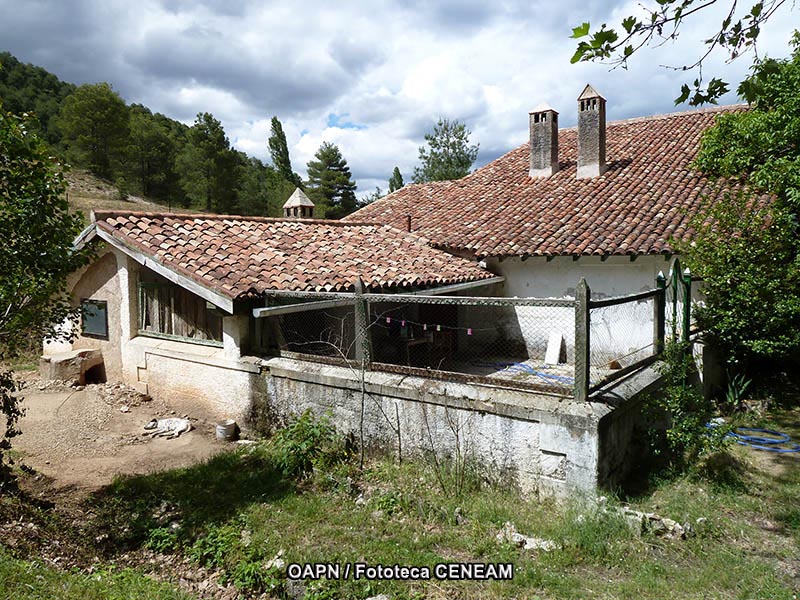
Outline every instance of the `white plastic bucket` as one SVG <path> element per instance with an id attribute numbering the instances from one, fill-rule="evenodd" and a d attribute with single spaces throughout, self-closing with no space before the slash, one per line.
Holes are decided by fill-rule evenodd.
<path id="1" fill-rule="evenodd" d="M 224 441 L 234 441 L 237 436 L 237 425 L 235 421 L 231 419 L 228 419 L 216 424 L 216 439 Z"/>

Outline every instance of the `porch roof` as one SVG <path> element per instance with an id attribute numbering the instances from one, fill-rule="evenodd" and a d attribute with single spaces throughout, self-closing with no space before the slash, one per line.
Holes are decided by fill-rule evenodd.
<path id="1" fill-rule="evenodd" d="M 316 220 L 295 220 L 221 215 L 96 211 L 92 216 L 98 235 L 116 245 L 143 255 L 151 261 L 230 300 L 260 295 L 273 291 L 352 291 L 359 276 L 368 291 L 402 291 L 489 279 L 495 276 L 474 262 L 430 247 L 426 239 L 386 225 L 371 223 Z"/>

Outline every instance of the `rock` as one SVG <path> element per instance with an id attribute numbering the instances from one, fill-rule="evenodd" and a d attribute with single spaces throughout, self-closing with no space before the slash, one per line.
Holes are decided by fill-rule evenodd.
<path id="1" fill-rule="evenodd" d="M 120 406 L 120 412 L 125 413 L 129 413 L 131 410 L 129 406 L 125 405 L 124 404 L 121 408 Z"/>
<path id="2" fill-rule="evenodd" d="M 454 516 L 456 524 L 461 525 L 468 523 L 470 521 L 465 517 L 463 516 L 461 507 L 457 507 L 454 512 Z"/>
<path id="3" fill-rule="evenodd" d="M 359 494 L 355 501 L 355 504 L 359 506 L 366 504 L 366 500 L 363 495 L 364 494 Z"/>
<path id="4" fill-rule="evenodd" d="M 266 570 L 275 569 L 281 571 L 285 568 L 285 562 L 282 557 L 283 553 L 282 548 L 275 556 L 264 564 L 264 569 Z"/>
<path id="5" fill-rule="evenodd" d="M 366 599 L 367 600 L 390 600 L 389 596 L 385 594 L 378 594 L 380 595 L 373 596 Z"/>
<path id="6" fill-rule="evenodd" d="M 636 535 L 640 535 L 647 530 L 657 536 L 671 538 L 679 538 L 683 539 L 694 534 L 694 531 L 688 523 L 683 525 L 671 519 L 659 516 L 655 513 L 645 513 L 634 510 L 628 507 L 623 507 L 620 512 Z"/>
<path id="7" fill-rule="evenodd" d="M 287 579 L 285 585 L 285 592 L 287 597 L 293 600 L 300 600 L 306 596 L 306 590 L 304 582 L 300 580 Z"/>
<path id="8" fill-rule="evenodd" d="M 496 538 L 499 543 L 509 543 L 517 547 L 527 550 L 533 550 L 552 551 L 560 548 L 560 545 L 553 541 L 540 538 L 526 536 L 516 531 L 515 526 L 510 522 L 506 522 L 501 530 L 497 533 Z"/>
<path id="9" fill-rule="evenodd" d="M 534 537 L 526 537 L 523 549 L 528 550 L 541 550 L 547 552 L 555 550 L 560 548 L 560 545 L 553 541 Z"/>

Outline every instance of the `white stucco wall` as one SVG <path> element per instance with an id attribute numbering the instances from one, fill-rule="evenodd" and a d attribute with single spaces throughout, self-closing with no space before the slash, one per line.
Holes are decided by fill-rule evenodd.
<path id="1" fill-rule="evenodd" d="M 582 257 L 577 261 L 569 257 L 556 257 L 549 261 L 543 257 L 533 257 L 524 261 L 518 258 L 500 260 L 490 259 L 486 262 L 492 271 L 504 276 L 503 294 L 510 297 L 574 298 L 576 287 L 582 278 L 586 279 L 593 299 L 627 295 L 655 288 L 655 279 L 659 272 L 668 273 L 671 263 L 662 256 L 642 256 L 633 261 L 626 257 L 610 257 L 604 261 L 597 257 Z M 651 300 L 592 310 L 591 316 L 592 362 L 598 364 L 620 357 L 651 344 L 653 339 L 653 304 Z M 516 323 L 507 325 L 521 329 L 531 356 L 543 357 L 548 337 L 553 331 L 561 334 L 566 341 L 568 363 L 574 359 L 574 315 L 561 308 L 516 307 Z"/>
<path id="2" fill-rule="evenodd" d="M 184 412 L 192 416 L 206 416 L 216 419 L 232 418 L 242 425 L 247 421 L 259 383 L 258 376 L 260 369 L 258 365 L 244 360 L 229 358 L 223 348 L 212 347 L 171 340 L 165 340 L 140 336 L 126 343 L 123 348 L 123 359 L 127 367 L 125 382 L 154 397 L 166 400 L 180 412 Z"/>
<path id="3" fill-rule="evenodd" d="M 653 288 L 658 271 L 669 272 L 671 261 L 661 256 L 640 256 L 632 263 L 628 257 L 609 257 L 605 262 L 598 257 L 582 257 L 576 261 L 569 257 L 556 257 L 549 261 L 543 257 L 532 257 L 524 261 L 518 258 L 512 258 L 501 261 L 494 259 L 487 260 L 487 266 L 494 272 L 505 277 L 504 294 L 511 297 L 551 297 L 555 298 L 574 297 L 576 288 L 581 278 L 585 278 L 591 290 L 593 298 L 600 298 L 630 294 Z"/>
<path id="4" fill-rule="evenodd" d="M 61 324 L 62 329 L 70 327 L 79 335 L 71 342 L 63 342 L 55 344 L 45 342 L 43 352 L 48 355 L 73 349 L 98 349 L 102 351 L 107 380 L 119 380 L 122 376 L 121 337 L 120 313 L 122 302 L 118 273 L 118 265 L 120 258 L 125 258 L 116 251 L 103 246 L 98 252 L 93 262 L 76 273 L 69 282 L 72 306 L 79 306 L 83 299 L 107 301 L 108 339 L 79 336 L 80 324 Z"/>
<path id="5" fill-rule="evenodd" d="M 418 377 L 380 372 L 365 372 L 364 432 L 365 444 L 397 453 L 397 431 L 404 456 L 433 451 L 442 456 L 452 455 L 458 442 L 463 454 L 485 468 L 488 476 L 496 478 L 508 474 L 527 495 L 563 497 L 574 494 L 594 494 L 598 486 L 599 438 L 598 429 L 601 419 L 612 411 L 606 404 L 570 401 L 563 398 L 481 385 L 430 380 Z M 360 437 L 361 413 L 361 386 L 358 375 L 350 369 L 284 358 L 274 358 L 264 361 L 268 397 L 273 409 L 280 415 L 300 414 L 308 409 L 319 415 L 328 414 L 339 431 Z"/>

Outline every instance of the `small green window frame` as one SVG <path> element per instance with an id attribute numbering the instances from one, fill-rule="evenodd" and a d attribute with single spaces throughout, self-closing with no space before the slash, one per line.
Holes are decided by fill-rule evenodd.
<path id="1" fill-rule="evenodd" d="M 81 336 L 105 340 L 109 340 L 108 331 L 108 310 L 107 301 L 91 299 L 83 299 L 81 302 Z"/>

